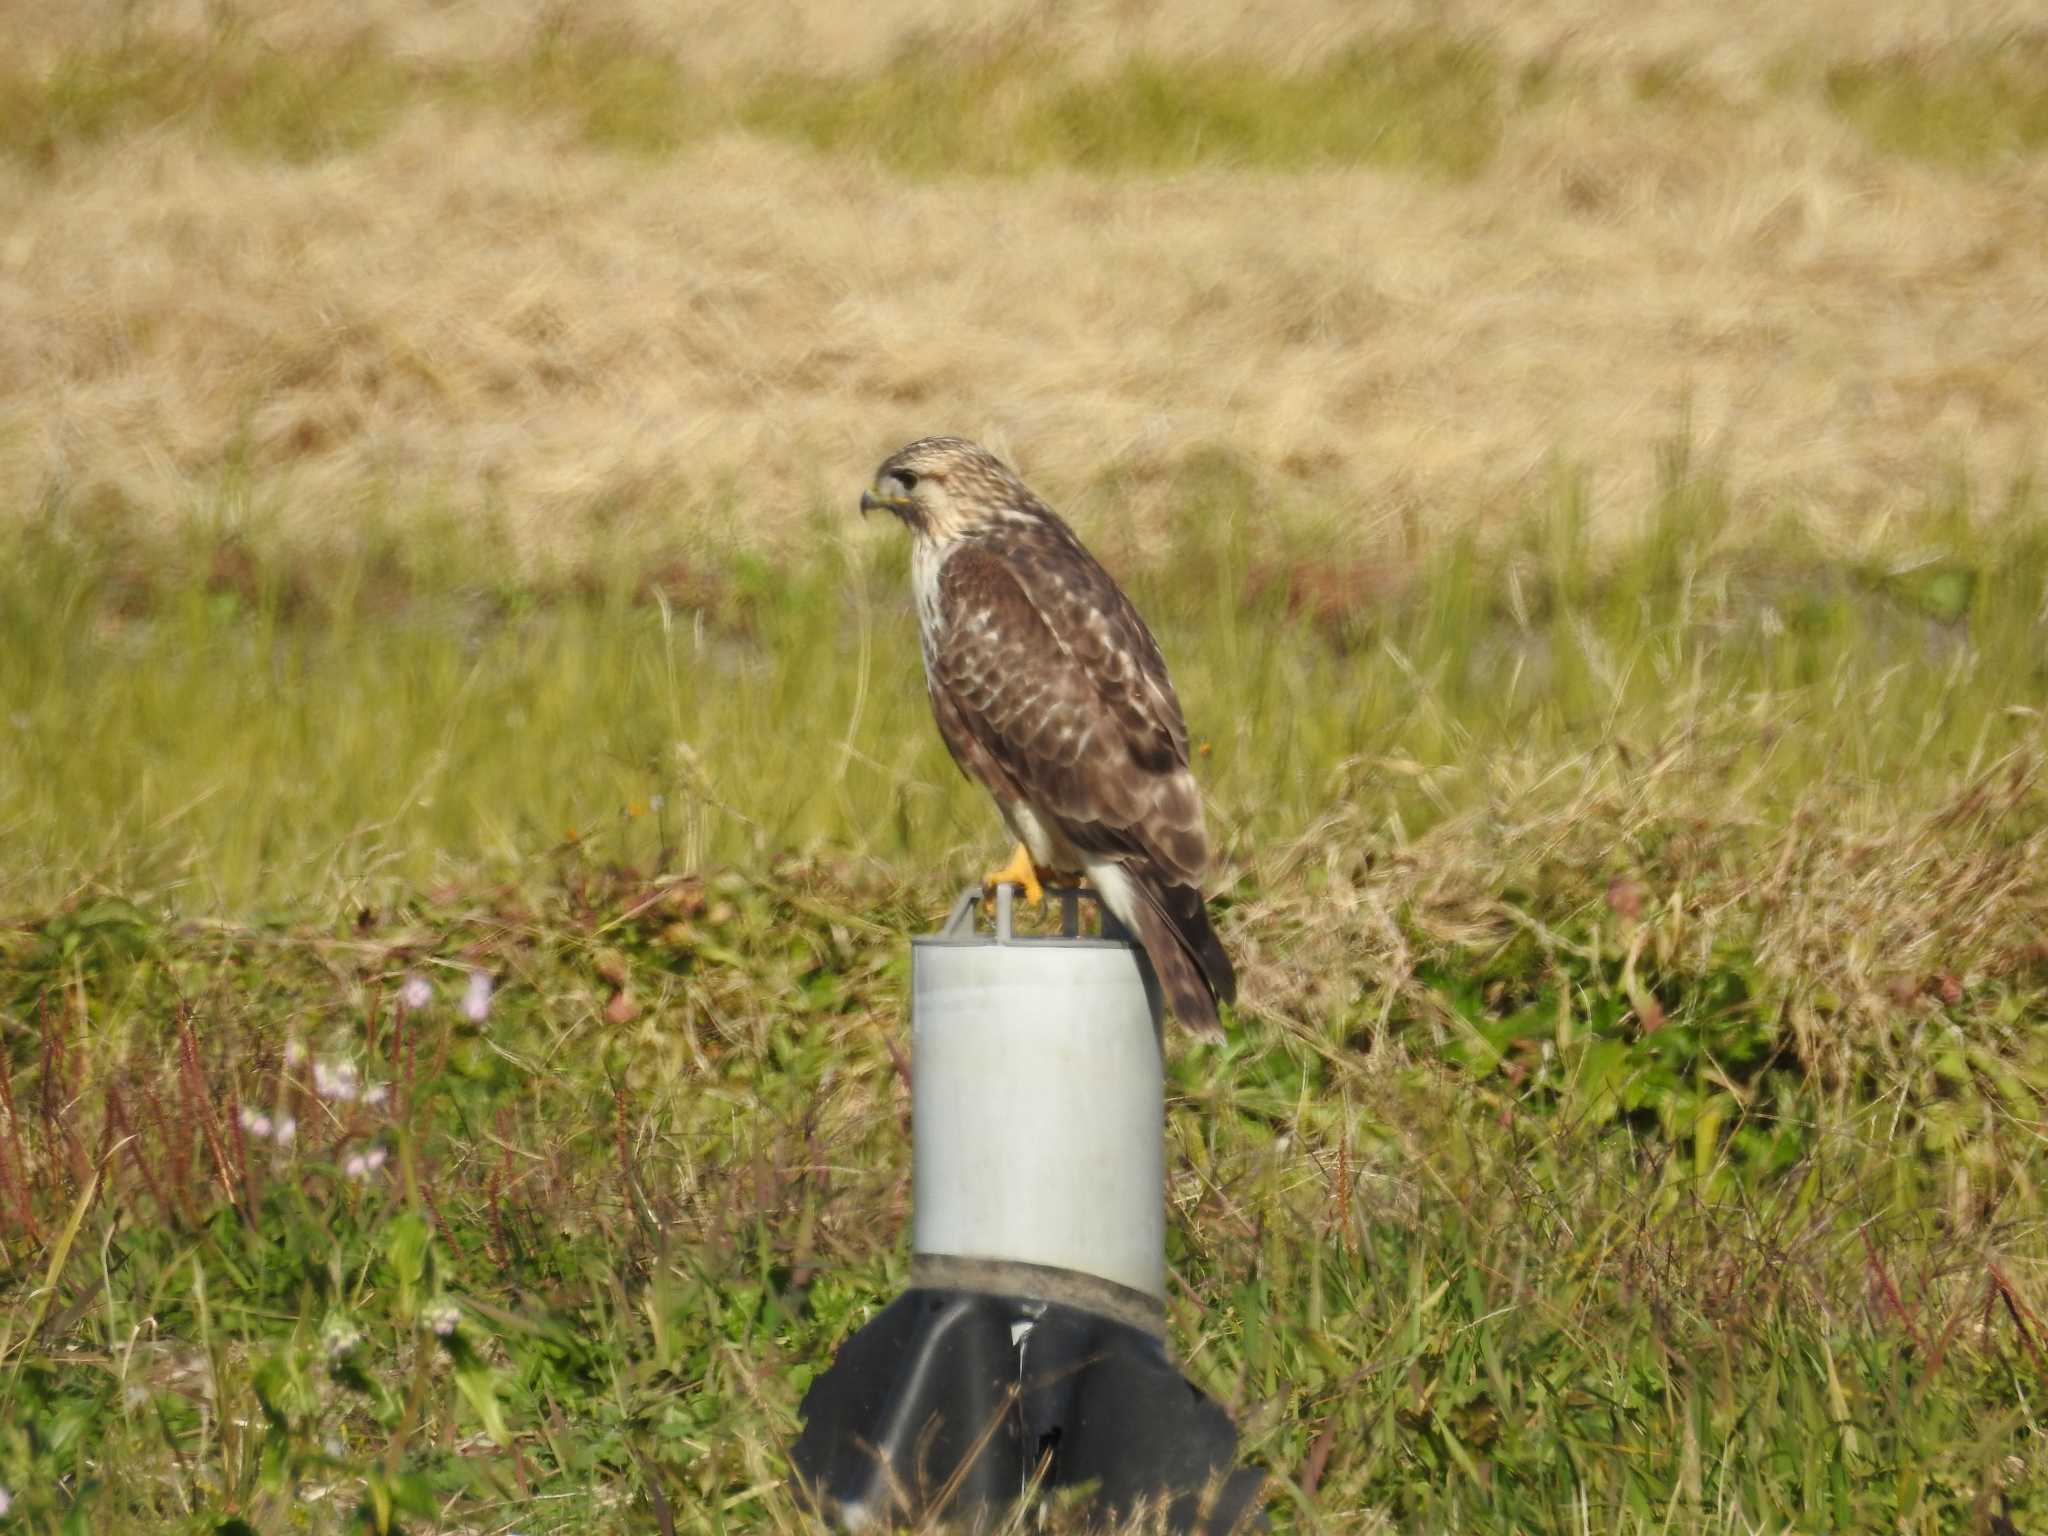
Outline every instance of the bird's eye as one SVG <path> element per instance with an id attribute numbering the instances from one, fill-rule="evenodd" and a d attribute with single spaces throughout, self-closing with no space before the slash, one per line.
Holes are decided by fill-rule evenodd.
<path id="1" fill-rule="evenodd" d="M 894 472 L 895 476 L 901 483 L 906 492 L 914 490 L 919 481 L 919 476 L 915 471 L 905 468 Z"/>

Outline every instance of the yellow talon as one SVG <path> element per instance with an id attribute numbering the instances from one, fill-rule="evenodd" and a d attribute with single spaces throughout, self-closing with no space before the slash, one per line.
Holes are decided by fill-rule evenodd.
<path id="1" fill-rule="evenodd" d="M 984 888 L 992 892 L 999 884 L 1008 883 L 1020 886 L 1027 902 L 1035 905 L 1043 901 L 1044 893 L 1038 872 L 1025 845 L 1019 841 L 1007 865 L 986 875 L 983 881 Z"/>

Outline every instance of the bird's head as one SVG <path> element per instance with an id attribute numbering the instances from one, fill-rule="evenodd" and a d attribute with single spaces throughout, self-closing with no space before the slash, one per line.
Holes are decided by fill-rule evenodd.
<path id="1" fill-rule="evenodd" d="M 861 511 L 886 510 L 901 519 L 916 536 L 946 543 L 1002 518 L 1036 515 L 1043 510 L 1017 476 L 988 450 L 967 439 L 941 436 L 920 439 L 895 452 L 878 467 L 872 487 L 860 497 Z"/>

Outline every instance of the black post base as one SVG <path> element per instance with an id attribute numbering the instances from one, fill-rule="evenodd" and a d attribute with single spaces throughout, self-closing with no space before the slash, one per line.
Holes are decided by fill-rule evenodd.
<path id="1" fill-rule="evenodd" d="M 1090 1510 L 1105 1521 L 1164 1507 L 1169 1530 L 1206 1536 L 1245 1529 L 1263 1480 L 1255 1469 L 1234 1469 L 1237 1436 L 1225 1412 L 1176 1372 L 1158 1338 L 1138 1328 L 1065 1304 L 955 1290 L 911 1289 L 844 1343 L 833 1365 L 814 1381 L 801 1407 L 805 1425 L 791 1453 L 797 1481 L 813 1504 L 847 1530 L 941 1517 L 969 1520 L 1012 1502 L 1034 1481 L 1045 1492 L 1094 1484 Z"/>

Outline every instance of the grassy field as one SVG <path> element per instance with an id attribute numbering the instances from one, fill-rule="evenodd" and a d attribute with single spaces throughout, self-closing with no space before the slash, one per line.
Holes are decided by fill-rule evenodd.
<path id="1" fill-rule="evenodd" d="M 815 569 L 678 567 L 646 553 L 558 590 L 495 581 L 477 543 L 416 531 L 366 568 L 316 565 L 272 541 L 94 547 L 56 513 L 27 538 L 7 585 L 6 978 L 10 1068 L 0 1162 L 9 1428 L 0 1475 L 28 1520 L 158 1528 L 794 1529 L 780 1458 L 804 1384 L 904 1278 L 907 1095 L 897 1058 L 908 937 L 995 848 L 990 820 L 932 740 L 894 543 L 848 541 Z M 1284 1529 L 1955 1529 L 2042 1513 L 2042 1114 L 2048 807 L 2040 778 L 2048 524 L 2022 504 L 1987 526 L 1952 506 L 1947 541 L 1882 567 L 1732 535 L 1715 482 L 1672 445 L 1653 539 L 1596 556 L 1564 494 L 1514 550 L 1433 549 L 1407 569 L 1289 560 L 1248 534 L 1257 499 L 1219 458 L 1189 471 L 1175 562 L 1130 573 L 1178 665 L 1226 853 L 1222 912 L 1246 985 L 1227 1045 L 1172 1050 L 1173 1328 L 1188 1369 L 1238 1413 Z M 494 978 L 487 1019 L 457 1006 L 472 971 Z M 378 1100 L 320 1097 L 348 1069 Z"/>
<path id="2" fill-rule="evenodd" d="M 1745 29 L 1691 7 L 1390 10 L 1374 32 L 1316 0 L 1199 17 L 1154 7 L 1021 8 L 955 36 L 909 5 L 727 14 L 699 40 L 623 0 L 575 24 L 468 7 L 24 9 L 0 98 L 0 1531 L 803 1531 L 784 1460 L 806 1384 L 906 1280 L 908 944 L 1002 848 L 993 814 L 943 757 L 923 697 L 900 531 L 853 514 L 873 462 L 918 430 L 968 429 L 1005 443 L 1134 592 L 1174 664 L 1220 849 L 1215 910 L 1244 989 L 1222 1044 L 1169 1039 L 1170 1330 L 1177 1359 L 1236 1416 L 1280 1532 L 2016 1532 L 2048 1525 L 2048 780 L 2048 512 L 2038 488 L 2048 284 L 2041 31 L 2000 7 L 1759 6 Z"/>

